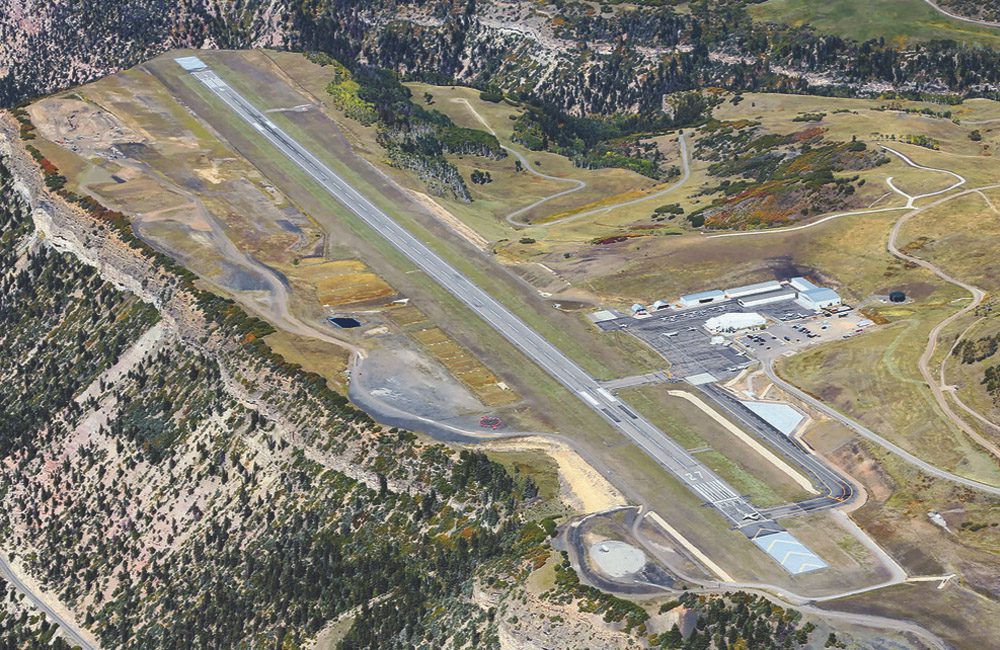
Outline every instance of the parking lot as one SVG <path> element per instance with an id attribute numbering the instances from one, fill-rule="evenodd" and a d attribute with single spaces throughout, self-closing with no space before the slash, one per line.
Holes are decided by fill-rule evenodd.
<path id="1" fill-rule="evenodd" d="M 695 307 L 684 310 L 663 309 L 645 318 L 621 317 L 597 323 L 603 330 L 625 330 L 648 344 L 671 362 L 670 372 L 676 381 L 698 376 L 700 382 L 709 375 L 716 380 L 726 380 L 736 375 L 751 363 L 752 358 L 771 358 L 821 342 L 856 335 L 865 323 L 864 317 L 851 309 L 839 314 L 815 313 L 790 300 L 744 308 L 735 301 Z M 703 327 L 705 321 L 722 313 L 755 312 L 767 317 L 769 326 L 764 330 L 720 337 L 714 336 Z"/>
<path id="2" fill-rule="evenodd" d="M 821 313 L 811 315 L 805 318 L 771 324 L 763 331 L 745 333 L 737 338 L 737 343 L 754 357 L 762 359 L 773 358 L 824 342 L 851 337 L 861 333 L 872 324 L 864 316 L 852 310 L 841 314 L 827 315 Z"/>

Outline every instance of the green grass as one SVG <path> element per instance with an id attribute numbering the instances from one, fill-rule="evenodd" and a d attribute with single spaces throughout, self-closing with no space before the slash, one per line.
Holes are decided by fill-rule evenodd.
<path id="1" fill-rule="evenodd" d="M 529 304 L 523 297 L 524 288 L 515 286 L 513 279 L 498 271 L 492 264 L 478 260 L 429 229 L 409 211 L 390 199 L 363 174 L 321 144 L 330 129 L 321 122 L 311 122 L 304 118 L 308 113 L 272 113 L 269 117 L 293 137 L 302 142 L 317 142 L 314 153 L 417 237 L 487 292 L 501 300 L 506 306 L 598 379 L 610 379 L 631 373 L 652 371 L 663 367 L 663 359 L 641 344 L 621 341 L 606 350 L 600 333 L 588 325 L 576 321 L 576 316 L 562 316 L 555 310 L 545 313 L 540 312 L 537 304 Z M 214 61 L 217 73 L 261 107 L 273 104 L 259 87 L 254 87 L 246 77 L 226 65 L 226 60 Z M 352 228 L 370 240 L 381 238 L 349 211 L 340 208 L 340 213 L 352 222 Z M 300 182 L 318 192 L 326 204 L 334 202 L 311 179 L 296 169 L 287 169 L 288 174 L 295 174 Z M 278 151 L 263 151 L 266 146 L 260 150 L 274 162 L 290 167 Z M 204 88 L 195 88 L 196 92 L 212 102 Z M 471 312 L 466 312 L 463 324 L 475 319 Z M 389 243 L 379 246 L 385 251 L 396 251 Z M 621 352 L 624 347 L 630 348 L 628 357 L 623 357 Z M 250 128 L 241 124 L 241 130 L 250 134 Z"/>
<path id="2" fill-rule="evenodd" d="M 952 287 L 940 287 L 931 295 L 904 307 L 884 307 L 879 311 L 893 322 L 884 328 L 847 340 L 828 344 L 782 360 L 778 371 L 789 381 L 816 395 L 839 410 L 850 414 L 877 432 L 929 462 L 959 474 L 992 484 L 1000 484 L 1000 469 L 992 459 L 944 417 L 919 374 L 917 363 L 926 343 L 927 334 L 933 325 L 957 309 L 955 301 L 963 293 Z"/>
<path id="3" fill-rule="evenodd" d="M 937 11 L 923 0 L 839 0 L 832 2 L 821 0 L 770 0 L 762 4 L 751 7 L 751 14 L 758 20 L 798 25 L 810 24 L 820 31 L 858 40 L 883 38 L 901 43 L 922 42 L 938 39 L 950 39 L 966 43 L 995 47 L 1000 45 L 1000 30 L 952 19 Z"/>
<path id="4" fill-rule="evenodd" d="M 804 498 L 808 495 L 785 474 L 706 415 L 687 400 L 666 394 L 670 387 L 663 385 L 646 385 L 622 390 L 619 394 L 669 436 L 687 449 L 711 448 L 707 451 L 698 451 L 697 457 L 741 493 L 749 496 L 752 502 L 760 507 L 767 507 Z"/>
<path id="5" fill-rule="evenodd" d="M 759 507 L 769 507 L 787 503 L 787 499 L 782 498 L 769 484 L 760 479 L 752 472 L 745 469 L 737 462 L 714 450 L 706 452 L 699 453 L 698 457 L 703 463 L 722 477 L 739 493 L 749 496 L 752 503 Z"/>
<path id="6" fill-rule="evenodd" d="M 560 482 L 558 466 L 555 460 L 543 451 L 530 450 L 532 451 L 493 451 L 487 452 L 490 459 L 503 465 L 511 474 L 529 477 L 539 489 L 540 502 L 533 505 L 524 515 L 529 518 L 542 518 L 554 515 L 566 515 L 567 509 L 560 500 Z"/>

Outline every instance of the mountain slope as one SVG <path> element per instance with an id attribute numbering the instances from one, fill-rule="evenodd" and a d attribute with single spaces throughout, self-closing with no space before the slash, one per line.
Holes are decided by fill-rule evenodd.
<path id="1" fill-rule="evenodd" d="M 440 647 L 456 634 L 490 637 L 487 614 L 460 596 L 481 563 L 502 553 L 518 523 L 517 504 L 535 488 L 480 455 L 420 443 L 409 433 L 381 428 L 314 377 L 272 355 L 257 339 L 268 329 L 230 303 L 201 292 L 140 244 L 123 241 L 105 212 L 96 217 L 44 196 L 24 154 L 14 151 L 0 171 L 2 241 L 0 311 L 5 420 L 0 435 L 0 493 L 6 506 L 0 518 L 0 544 L 24 558 L 25 566 L 109 648 L 279 647 L 282 643 L 302 644 L 339 616 L 355 618 L 346 643 L 350 647 Z"/>
<path id="2" fill-rule="evenodd" d="M 658 111 L 669 93 L 714 85 L 739 90 L 809 91 L 832 94 L 877 94 L 889 88 L 913 92 L 987 94 L 1000 88 L 1000 54 L 993 50 L 946 41 L 902 47 L 880 40 L 858 43 L 813 32 L 810 28 L 754 23 L 746 10 L 747 2 L 704 3 L 682 13 L 669 6 L 612 9 L 610 13 L 594 13 L 587 5 L 544 5 L 499 0 L 359 3 L 348 0 L 319 0 L 305 4 L 283 0 L 182 0 L 139 0 L 90 6 L 71 0 L 55 2 L 0 0 L 0 105 L 12 106 L 30 97 L 75 85 L 133 65 L 171 47 L 266 47 L 324 51 L 345 62 L 364 62 L 392 69 L 405 76 L 439 82 L 492 86 L 552 104 L 574 114 Z"/>

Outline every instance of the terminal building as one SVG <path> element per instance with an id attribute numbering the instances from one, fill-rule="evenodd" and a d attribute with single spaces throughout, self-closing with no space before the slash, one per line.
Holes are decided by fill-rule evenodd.
<path id="1" fill-rule="evenodd" d="M 730 333 L 754 329 L 763 329 L 766 325 L 766 319 L 758 313 L 752 313 L 730 312 L 713 317 L 705 321 L 704 325 L 707 330 L 715 334 Z"/>

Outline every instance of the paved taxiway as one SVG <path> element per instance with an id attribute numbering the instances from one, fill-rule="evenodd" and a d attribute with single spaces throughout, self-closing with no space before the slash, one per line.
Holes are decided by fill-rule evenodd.
<path id="1" fill-rule="evenodd" d="M 744 497 L 633 409 L 605 389 L 592 377 L 514 314 L 444 260 L 355 189 L 320 160 L 276 125 L 270 119 L 207 67 L 190 72 L 230 108 L 294 163 L 316 180 L 326 191 L 392 244 L 417 266 L 471 309 L 527 356 L 674 475 L 703 500 L 711 504 L 736 526 L 757 529 L 764 518 Z"/>

